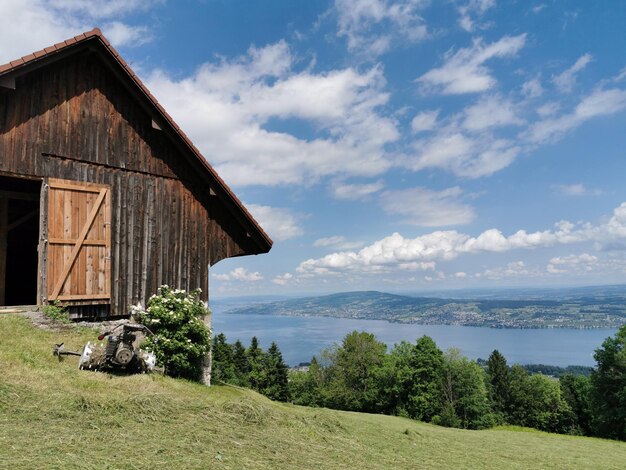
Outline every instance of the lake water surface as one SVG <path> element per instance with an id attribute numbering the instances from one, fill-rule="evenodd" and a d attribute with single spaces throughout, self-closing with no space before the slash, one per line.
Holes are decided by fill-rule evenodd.
<path id="1" fill-rule="evenodd" d="M 506 357 L 508 362 L 521 364 L 540 363 L 559 366 L 577 365 L 594 366 L 593 352 L 606 338 L 615 334 L 616 329 L 500 329 L 446 325 L 427 325 L 390 323 L 382 320 L 364 320 L 322 317 L 296 317 L 265 315 L 244 315 L 213 312 L 213 329 L 215 333 L 224 333 L 229 343 L 239 339 L 247 346 L 252 336 L 257 336 L 263 349 L 267 349 L 272 341 L 277 343 L 287 364 L 296 365 L 301 362 L 307 362 L 324 348 L 340 342 L 346 334 L 354 330 L 369 332 L 390 346 L 402 340 L 413 342 L 423 335 L 431 336 L 442 350 L 454 347 L 458 348 L 470 359 L 485 358 L 496 348 Z"/>

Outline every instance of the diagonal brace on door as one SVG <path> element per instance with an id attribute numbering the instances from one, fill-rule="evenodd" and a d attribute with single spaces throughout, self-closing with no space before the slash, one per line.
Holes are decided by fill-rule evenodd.
<path id="1" fill-rule="evenodd" d="M 57 283 L 54 288 L 52 293 L 49 297 L 49 300 L 55 300 L 58 296 L 74 264 L 85 239 L 100 209 L 108 191 L 107 189 L 101 189 L 94 205 L 94 206 L 88 216 L 86 221 L 72 250 L 68 263 L 65 265 L 61 275 L 58 279 Z"/>

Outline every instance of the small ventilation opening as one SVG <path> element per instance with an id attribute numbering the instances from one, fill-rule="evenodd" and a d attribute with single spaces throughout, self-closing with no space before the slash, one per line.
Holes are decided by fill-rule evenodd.
<path id="1" fill-rule="evenodd" d="M 41 182 L 16 178 L 0 177 L 0 306 L 37 305 L 38 264 L 39 218 Z"/>

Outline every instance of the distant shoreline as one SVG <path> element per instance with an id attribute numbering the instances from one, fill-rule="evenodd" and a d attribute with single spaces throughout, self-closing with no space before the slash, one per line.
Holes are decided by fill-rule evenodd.
<path id="1" fill-rule="evenodd" d="M 349 292 L 320 296 L 266 302 L 242 301 L 238 304 L 224 305 L 222 309 L 230 314 L 251 314 L 291 316 L 346 318 L 372 320 L 384 320 L 392 323 L 428 325 L 452 325 L 506 329 L 546 329 L 561 328 L 584 329 L 614 329 L 626 324 L 626 290 L 621 286 L 608 287 L 604 286 L 596 288 L 572 289 L 554 292 L 552 298 L 540 298 L 486 299 L 450 299 L 434 297 L 413 297 L 374 291 Z"/>

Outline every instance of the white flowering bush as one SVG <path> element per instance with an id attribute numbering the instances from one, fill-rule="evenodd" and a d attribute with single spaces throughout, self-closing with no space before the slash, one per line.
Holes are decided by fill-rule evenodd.
<path id="1" fill-rule="evenodd" d="M 190 293 L 180 289 L 173 290 L 166 285 L 159 287 L 158 293 L 149 298 L 146 310 L 136 307 L 132 307 L 133 313 L 138 320 L 152 330 L 157 338 L 155 351 L 157 358 L 157 363 L 164 366 L 166 374 L 176 377 L 182 377 L 197 381 L 201 374 L 201 364 L 210 347 L 210 330 L 204 323 L 202 319 L 211 313 L 199 297 L 200 288 Z"/>

